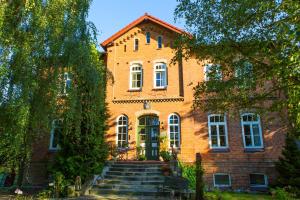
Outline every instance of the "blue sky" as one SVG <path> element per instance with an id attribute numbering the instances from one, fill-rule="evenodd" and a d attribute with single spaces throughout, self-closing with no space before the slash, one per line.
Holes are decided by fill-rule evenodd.
<path id="1" fill-rule="evenodd" d="M 177 0 L 93 0 L 93 4 L 91 6 L 88 19 L 94 23 L 98 30 L 98 42 L 102 42 L 109 37 L 121 29 L 125 26 L 144 14 L 146 12 L 152 15 L 176 26 L 180 28 L 184 28 L 183 23 L 177 22 L 176 24 L 174 21 L 174 10 L 177 4 Z"/>

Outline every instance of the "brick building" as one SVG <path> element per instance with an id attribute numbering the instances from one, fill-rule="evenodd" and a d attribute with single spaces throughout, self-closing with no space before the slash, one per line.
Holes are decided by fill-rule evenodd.
<path id="1" fill-rule="evenodd" d="M 198 82 L 209 81 L 205 73 L 210 65 L 209 61 L 199 61 L 195 59 L 183 60 L 182 63 L 172 64 L 171 61 L 174 55 L 173 42 L 177 35 L 185 32 L 155 17 L 145 14 L 106 40 L 101 44 L 106 52 L 106 66 L 113 76 L 113 81 L 109 80 L 107 86 L 107 101 L 110 117 L 108 121 L 107 141 L 115 144 L 120 148 L 129 148 L 128 159 L 135 159 L 138 155 L 136 147 L 140 147 L 140 152 L 149 160 L 155 160 L 159 158 L 160 143 L 158 138 L 164 136 L 168 137 L 168 145 L 177 149 L 179 153 L 179 159 L 184 162 L 194 162 L 197 151 L 202 154 L 205 173 L 205 180 L 209 187 L 230 187 L 234 189 L 253 189 L 264 188 L 273 181 L 276 175 L 274 163 L 280 155 L 284 140 L 284 129 L 280 122 L 269 121 L 257 115 L 253 110 L 241 112 L 240 117 L 235 118 L 219 113 L 204 113 L 192 109 L 193 99 L 193 88 Z"/>

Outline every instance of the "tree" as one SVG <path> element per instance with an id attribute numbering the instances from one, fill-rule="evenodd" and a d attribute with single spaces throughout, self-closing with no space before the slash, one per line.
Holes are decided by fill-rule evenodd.
<path id="1" fill-rule="evenodd" d="M 288 158 L 293 154 L 290 139 L 300 138 L 300 51 L 300 1 L 267 0 L 259 1 L 246 0 L 242 1 L 222 0 L 177 0 L 179 3 L 175 11 L 175 19 L 183 19 L 189 32 L 193 34 L 193 38 L 187 35 L 180 38 L 177 42 L 177 51 L 175 61 L 184 58 L 195 57 L 200 60 L 209 60 L 213 64 L 208 73 L 209 81 L 200 82 L 194 89 L 195 107 L 207 111 L 237 113 L 241 110 L 252 109 L 259 113 L 277 111 L 288 126 L 288 140 L 280 163 L 286 166 L 288 162 L 291 167 L 297 169 L 297 163 Z M 290 177 L 282 173 L 279 178 L 286 179 Z M 283 173 L 286 170 L 278 170 Z M 284 169 L 283 166 L 277 169 Z"/>
<path id="2" fill-rule="evenodd" d="M 65 135 L 70 131 L 69 124 L 79 123 L 74 127 L 77 136 L 82 131 L 82 141 L 90 139 L 84 136 L 89 134 L 94 135 L 93 139 L 98 140 L 97 144 L 89 143 L 89 145 L 98 145 L 103 142 L 105 111 L 104 92 L 105 69 L 95 49 L 96 42 L 95 35 L 96 30 L 92 23 L 86 20 L 91 0 L 25 0 L 18 0 L 10 1 L 1 1 L 0 9 L 0 129 L 1 138 L 0 143 L 0 165 L 10 169 L 18 170 L 18 186 L 22 185 L 24 170 L 29 162 L 33 144 L 46 133 L 50 133 L 51 121 L 58 117 L 66 117 L 63 121 Z M 70 95 L 63 98 L 59 94 L 64 84 L 62 76 L 66 70 L 74 75 L 74 88 Z M 99 148 L 105 152 L 105 144 Z M 96 164 L 103 161 L 104 154 Z M 90 154 L 86 157 L 98 156 Z M 67 151 L 63 147 L 61 151 Z M 80 126 L 89 128 L 79 128 Z"/>
<path id="3" fill-rule="evenodd" d="M 192 33 L 194 37 L 183 37 L 178 43 L 179 48 L 177 52 L 177 59 L 181 56 L 185 57 L 194 56 L 201 60 L 206 59 L 210 59 L 212 63 L 219 64 L 220 66 L 223 78 L 221 81 L 218 79 L 199 83 L 195 88 L 195 93 L 196 107 L 200 107 L 206 110 L 226 111 L 231 110 L 239 110 L 245 108 L 254 108 L 259 111 L 263 111 L 267 108 L 272 111 L 277 111 L 288 108 L 291 129 L 299 129 L 300 112 L 300 92 L 299 40 L 300 34 L 299 24 L 300 19 L 299 15 L 300 3 L 296 1 L 276 1 L 272 0 L 264 1 L 256 1 L 248 0 L 244 1 L 216 0 L 178 0 L 179 3 L 175 11 L 176 19 L 184 19 L 188 31 Z M 251 64 L 251 71 L 245 73 L 245 70 L 241 70 L 247 62 Z M 211 73 L 208 75 L 213 77 L 216 72 L 216 68 L 212 68 Z M 240 71 L 244 71 L 244 73 L 237 73 Z"/>

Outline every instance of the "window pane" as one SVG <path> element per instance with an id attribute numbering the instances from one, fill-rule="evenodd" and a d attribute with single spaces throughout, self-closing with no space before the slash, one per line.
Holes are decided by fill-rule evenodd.
<path id="1" fill-rule="evenodd" d="M 145 118 L 143 117 L 139 119 L 139 125 L 145 125 Z"/>
<path id="2" fill-rule="evenodd" d="M 217 135 L 217 126 L 215 125 L 211 125 L 211 133 L 212 137 L 213 135 Z"/>
<path id="3" fill-rule="evenodd" d="M 246 146 L 252 146 L 251 137 L 252 136 L 245 136 L 245 140 Z"/>
<path id="4" fill-rule="evenodd" d="M 259 131 L 259 127 L 258 124 L 253 124 L 252 127 L 253 135 L 260 135 Z"/>
<path id="5" fill-rule="evenodd" d="M 250 174 L 250 185 L 266 185 L 265 178 L 266 177 L 262 174 Z"/>
<path id="6" fill-rule="evenodd" d="M 218 143 L 217 136 L 211 136 L 211 142 L 212 146 L 216 147 L 217 145 L 218 147 Z"/>
<path id="7" fill-rule="evenodd" d="M 146 35 L 146 43 L 148 43 L 149 45 L 150 41 L 150 32 L 147 32 Z"/>
<path id="8" fill-rule="evenodd" d="M 261 141 L 260 136 L 254 136 L 254 145 L 257 146 L 261 146 Z"/>
<path id="9" fill-rule="evenodd" d="M 214 175 L 215 180 L 215 184 L 217 185 L 224 186 L 229 186 L 230 184 L 230 182 L 229 175 L 225 174 L 224 175 L 218 174 L 219 175 Z"/>
<path id="10" fill-rule="evenodd" d="M 221 147 L 225 147 L 226 145 L 226 137 L 224 136 L 220 136 L 220 145 Z"/>
<path id="11" fill-rule="evenodd" d="M 210 122 L 215 122 L 215 120 L 214 116 L 211 116 L 210 118 Z"/>
<path id="12" fill-rule="evenodd" d="M 225 126 L 223 125 L 219 125 L 219 135 L 225 135 Z"/>

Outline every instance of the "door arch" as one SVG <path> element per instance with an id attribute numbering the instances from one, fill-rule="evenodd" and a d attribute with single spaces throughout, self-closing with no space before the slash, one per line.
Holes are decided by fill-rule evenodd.
<path id="1" fill-rule="evenodd" d="M 159 158 L 159 120 L 158 116 L 154 115 L 145 115 L 138 118 L 138 127 L 137 131 L 138 145 L 141 149 L 141 154 L 145 156 L 147 160 L 158 160 Z"/>

